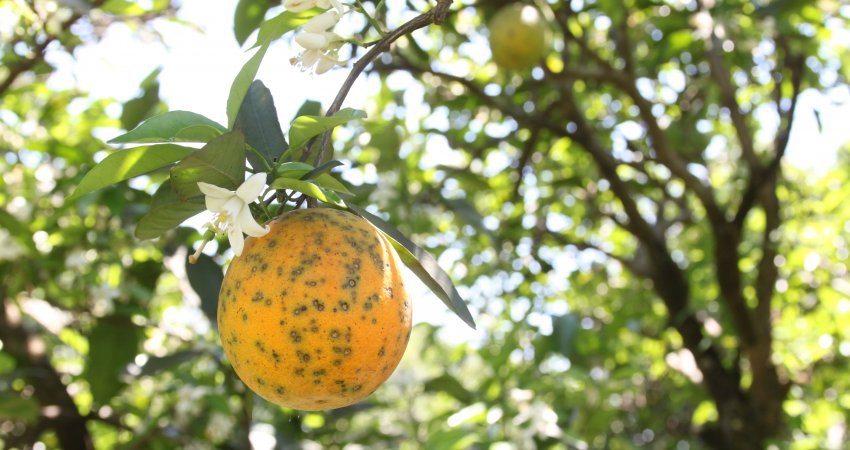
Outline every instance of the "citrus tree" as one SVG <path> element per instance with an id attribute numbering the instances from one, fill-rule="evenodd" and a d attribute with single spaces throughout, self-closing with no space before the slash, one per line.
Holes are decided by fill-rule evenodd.
<path id="1" fill-rule="evenodd" d="M 836 2 L 683 2 L 425 3 L 240 0 L 235 10 L 234 37 L 252 53 L 230 87 L 224 124 L 190 111 L 171 111 L 159 101 L 156 71 L 120 113 L 75 91 L 51 92 L 45 55 L 51 45 L 70 51 L 114 20 L 142 29 L 153 19 L 174 17 L 171 3 L 93 2 L 72 6 L 17 2 L 2 7 L 18 24 L 4 36 L 0 141 L 5 153 L 1 193 L 0 424 L 3 447 L 120 448 L 766 448 L 840 448 L 846 441 L 850 304 L 846 282 L 846 150 L 839 154 L 840 166 L 820 178 L 783 163 L 803 92 L 839 95 L 847 77 L 846 50 L 827 38 L 846 25 L 848 11 Z M 330 70 L 351 71 L 330 106 L 306 100 L 294 118 L 278 118 L 275 94 L 254 78 L 271 45 L 291 43 L 293 62 L 318 77 Z M 378 309 L 401 291 L 396 268 L 388 284 L 363 268 L 371 261 L 405 266 L 443 305 L 414 297 L 413 309 L 447 309 L 447 324 L 414 326 L 404 358 L 389 381 L 390 363 L 367 382 L 353 376 L 403 352 L 409 329 L 392 329 L 393 345 L 371 327 L 408 308 Z M 369 76 L 381 86 L 362 109 L 342 108 L 356 77 Z M 353 287 L 374 297 L 351 295 L 363 311 L 349 323 L 327 321 L 353 304 L 332 306 L 333 294 Z M 183 221 L 208 209 L 216 214 L 204 230 L 184 227 Z M 352 378 L 325 378 L 338 360 Z M 479 327 L 474 339 L 457 339 L 462 324 Z M 339 221 L 350 225 L 327 233 L 312 224 Z M 291 279 L 304 304 L 288 302 Z M 336 267 L 315 265 L 322 248 Z M 299 238 L 274 223 L 292 219 Z M 103 128 L 115 130 L 108 144 L 95 138 Z M 286 218 L 317 210 L 321 220 Z"/>

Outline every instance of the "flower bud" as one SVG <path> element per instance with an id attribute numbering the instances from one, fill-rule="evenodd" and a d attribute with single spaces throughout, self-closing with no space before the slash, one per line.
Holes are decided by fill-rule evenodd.
<path id="1" fill-rule="evenodd" d="M 338 12 L 331 10 L 316 16 L 311 19 L 303 25 L 303 30 L 312 33 L 318 33 L 326 31 L 336 25 L 339 21 L 340 17 Z"/>
<path id="2" fill-rule="evenodd" d="M 298 44 L 306 49 L 320 49 L 326 46 L 329 42 L 327 38 L 322 34 L 309 32 L 305 32 L 295 36 L 295 40 Z"/>
<path id="3" fill-rule="evenodd" d="M 285 9 L 292 12 L 299 12 L 307 10 L 312 8 L 316 6 L 318 0 L 285 0 L 284 5 Z"/>

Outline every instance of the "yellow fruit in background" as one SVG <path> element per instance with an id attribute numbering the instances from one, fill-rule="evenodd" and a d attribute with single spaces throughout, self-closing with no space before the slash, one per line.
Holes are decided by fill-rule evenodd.
<path id="1" fill-rule="evenodd" d="M 497 11 L 489 23 L 490 45 L 494 61 L 502 68 L 513 70 L 522 70 L 532 68 L 545 56 L 549 49 L 549 31 L 538 9 L 533 6 L 515 3 L 506 6 Z"/>
<path id="2" fill-rule="evenodd" d="M 249 238 L 241 255 L 233 260 L 225 276 L 219 297 L 218 325 L 224 351 L 241 380 L 260 396 L 273 403 L 300 410 L 318 410 L 342 407 L 358 402 L 372 393 L 390 376 L 402 357 L 411 332 L 411 307 L 402 279 L 399 257 L 384 235 L 366 220 L 347 212 L 325 208 L 292 210 L 270 223 L 270 233 L 260 238 Z"/>

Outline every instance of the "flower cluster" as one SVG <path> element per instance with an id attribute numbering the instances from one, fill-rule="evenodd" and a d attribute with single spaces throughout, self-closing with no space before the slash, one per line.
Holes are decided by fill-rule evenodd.
<path id="1" fill-rule="evenodd" d="M 300 55 L 292 59 L 292 63 L 299 66 L 304 70 L 313 71 L 317 74 L 325 73 L 337 65 L 342 65 L 346 62 L 339 59 L 338 52 L 344 41 L 341 36 L 330 30 L 339 22 L 341 16 L 344 12 L 342 4 L 337 0 L 285 0 L 284 5 L 287 10 L 294 12 L 299 12 L 316 7 L 329 10 L 312 18 L 302 26 L 303 32 L 295 36 L 295 42 L 305 49 Z"/>

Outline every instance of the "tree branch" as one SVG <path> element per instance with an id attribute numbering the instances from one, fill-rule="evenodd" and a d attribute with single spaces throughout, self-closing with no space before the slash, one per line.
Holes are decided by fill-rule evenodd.
<path id="1" fill-rule="evenodd" d="M 334 100 L 325 115 L 329 117 L 339 111 L 352 86 L 361 73 L 381 54 L 390 50 L 391 44 L 400 38 L 420 29 L 432 24 L 440 25 L 444 21 L 453 0 L 437 0 L 437 4 L 433 9 L 410 20 L 389 33 L 379 41 L 374 44 L 353 66 L 351 71 L 338 92 Z M 330 145 L 332 130 L 323 133 L 318 152 L 315 159 L 315 166 L 319 165 L 326 160 L 326 153 L 328 157 L 332 157 L 332 149 Z M 304 151 L 304 159 L 308 157 L 312 147 Z"/>

